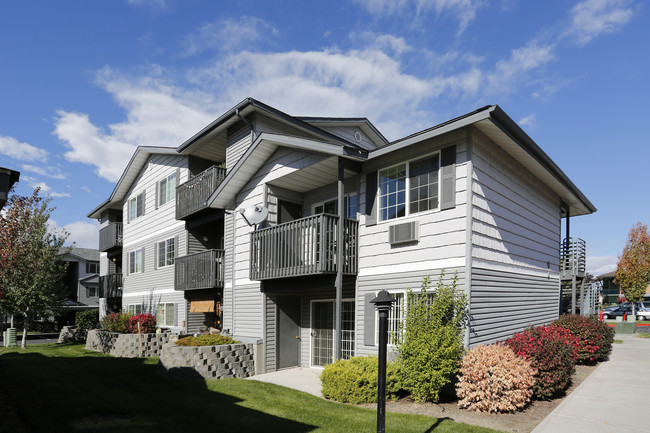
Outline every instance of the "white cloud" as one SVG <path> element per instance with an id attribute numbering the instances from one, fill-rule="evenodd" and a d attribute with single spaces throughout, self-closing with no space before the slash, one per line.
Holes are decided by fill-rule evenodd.
<path id="1" fill-rule="evenodd" d="M 595 276 L 601 275 L 610 272 L 615 271 L 618 261 L 618 256 L 587 256 L 586 265 L 587 263 L 587 272 Z"/>
<path id="2" fill-rule="evenodd" d="M 72 196 L 68 193 L 64 193 L 53 191 L 51 187 L 44 182 L 39 182 L 29 177 L 25 179 L 34 188 L 39 188 L 43 195 L 48 195 L 52 197 L 69 197 Z"/>
<path id="3" fill-rule="evenodd" d="M 528 73 L 550 62 L 555 59 L 554 50 L 556 45 L 552 44 L 541 44 L 535 40 L 528 43 L 523 47 L 512 50 L 510 58 L 506 60 L 501 60 L 497 62 L 494 70 L 488 77 L 488 93 L 497 93 L 518 87 L 520 80 L 526 77 Z"/>
<path id="4" fill-rule="evenodd" d="M 262 38 L 262 30 L 265 37 L 269 34 L 276 34 L 279 32 L 265 21 L 257 17 L 243 16 L 236 20 L 230 19 L 221 19 L 217 21 L 203 24 L 198 30 L 188 36 L 185 41 L 185 55 L 194 55 L 209 49 L 218 49 L 221 51 L 231 51 L 246 46 L 252 42 L 256 42 Z"/>
<path id="5" fill-rule="evenodd" d="M 36 166 L 27 164 L 22 164 L 22 170 L 26 172 L 30 172 L 55 179 L 61 180 L 66 178 L 65 174 L 62 172 L 60 168 L 51 166 L 47 167 Z"/>
<path id="6" fill-rule="evenodd" d="M 626 0 L 586 0 L 574 6 L 570 11 L 571 23 L 565 34 L 573 38 L 578 45 L 584 45 L 596 37 L 602 34 L 612 33 L 617 31 L 631 20 L 635 14 L 636 7 L 630 6 L 630 1 Z"/>
<path id="7" fill-rule="evenodd" d="M 517 122 L 520 126 L 526 126 L 532 128 L 536 127 L 537 123 L 536 117 L 533 113 L 521 119 Z"/>
<path id="8" fill-rule="evenodd" d="M 0 154 L 2 154 L 18 160 L 35 161 L 46 162 L 48 153 L 46 150 L 35 147 L 27 143 L 21 142 L 12 137 L 4 136 L 0 136 Z"/>
<path id="9" fill-rule="evenodd" d="M 69 162 L 78 162 L 95 166 L 95 172 L 101 177 L 113 182 L 118 180 L 137 146 L 157 146 L 176 147 L 197 131 L 208 124 L 215 116 L 205 112 L 199 107 L 205 104 L 207 98 L 203 95 L 190 92 L 164 85 L 151 78 L 144 78 L 131 81 L 113 72 L 108 68 L 98 72 L 98 84 L 102 85 L 126 111 L 128 117 L 123 122 L 109 125 L 109 132 L 103 131 L 92 123 L 86 114 L 59 111 L 55 123 L 56 127 L 54 133 L 70 150 L 63 155 Z"/>
<path id="10" fill-rule="evenodd" d="M 391 15 L 398 14 L 419 16 L 433 10 L 439 15 L 452 14 L 460 21 L 458 33 L 462 33 L 475 18 L 477 11 L 486 3 L 481 0 L 358 0 L 356 1 L 366 8 L 370 13 L 378 15 Z"/>
<path id="11" fill-rule="evenodd" d="M 127 0 L 128 4 L 141 7 L 150 7 L 156 9 L 167 9 L 168 5 L 167 0 Z"/>
<path id="12" fill-rule="evenodd" d="M 71 244 L 74 242 L 77 247 L 84 248 L 98 248 L 99 236 L 99 223 L 96 221 L 87 222 L 83 221 L 77 221 L 64 226 L 64 228 L 70 235 L 67 240 L 66 244 Z"/>

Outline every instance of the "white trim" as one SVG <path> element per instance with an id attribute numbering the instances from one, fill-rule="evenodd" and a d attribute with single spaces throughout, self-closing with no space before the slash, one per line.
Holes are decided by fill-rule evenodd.
<path id="1" fill-rule="evenodd" d="M 313 362 L 313 330 L 312 326 L 313 310 L 313 303 L 321 303 L 330 302 L 334 304 L 336 303 L 336 298 L 328 298 L 326 299 L 311 299 L 310 303 L 309 324 L 308 328 L 310 337 L 309 342 L 309 368 L 319 368 L 323 370 L 324 366 L 313 365 L 312 360 Z M 354 328 L 354 337 L 353 341 L 355 345 L 355 352 L 356 354 L 357 336 L 357 329 L 356 324 L 357 320 L 356 315 L 356 302 L 354 298 L 343 298 L 341 302 L 354 302 L 353 313 L 355 327 Z M 335 326 L 336 314 L 336 308 L 333 308 L 332 321 L 333 327 Z M 334 344 L 332 347 L 332 360 L 335 356 L 334 351 Z M 336 330 L 332 329 L 333 333 Z"/>
<path id="2" fill-rule="evenodd" d="M 142 242 L 149 239 L 159 237 L 163 237 L 164 234 L 180 228 L 184 229 L 185 225 L 185 221 L 176 221 L 173 225 L 168 225 L 163 229 L 149 234 L 149 235 L 135 239 L 123 244 L 123 249 L 128 247 Z"/>
<path id="3" fill-rule="evenodd" d="M 157 289 L 127 293 L 123 293 L 123 298 L 147 296 L 152 295 L 160 294 L 179 293 L 179 292 L 172 288 L 173 289 L 163 289 L 155 290 Z"/>
<path id="4" fill-rule="evenodd" d="M 366 267 L 359 269 L 357 277 L 401 273 L 405 272 L 424 271 L 428 272 L 434 269 L 443 269 L 460 267 L 464 267 L 466 262 L 466 257 L 458 257 L 456 258 L 450 258 L 426 261 L 405 263 L 401 264 L 372 267 Z"/>

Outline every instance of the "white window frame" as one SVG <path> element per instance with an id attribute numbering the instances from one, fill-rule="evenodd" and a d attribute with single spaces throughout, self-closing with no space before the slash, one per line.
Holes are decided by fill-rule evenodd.
<path id="1" fill-rule="evenodd" d="M 156 243 L 156 258 L 157 268 L 162 268 L 174 265 L 175 260 L 176 242 L 175 237 L 172 237 Z M 161 251 L 161 247 L 164 249 Z"/>
<path id="2" fill-rule="evenodd" d="M 402 305 L 399 306 L 402 325 L 405 323 L 405 313 L 408 302 L 408 292 L 405 290 L 388 290 L 389 294 L 393 297 L 396 295 L 402 295 Z M 396 347 L 395 341 L 391 338 L 391 332 L 395 332 L 399 330 L 397 324 L 394 326 L 395 330 L 391 330 L 391 320 L 395 321 L 395 315 L 399 304 L 395 303 L 389 312 L 388 335 L 388 346 L 392 348 Z M 378 312 L 375 310 L 375 346 L 378 346 L 379 342 L 379 319 Z M 425 294 L 435 296 L 436 292 L 432 290 L 428 290 Z M 414 295 L 422 292 L 413 291 Z"/>
<path id="3" fill-rule="evenodd" d="M 345 218 L 357 220 L 358 218 L 358 197 L 356 192 L 352 192 L 344 195 L 344 212 Z M 312 215 L 316 215 L 322 213 L 316 211 L 316 207 L 322 206 L 324 211 L 326 203 L 335 202 L 339 199 L 335 197 L 333 198 L 314 203 L 312 206 Z M 355 210 L 354 215 L 351 215 L 350 208 L 351 201 L 351 197 L 354 197 L 355 201 Z M 338 206 L 334 215 L 338 214 Z"/>
<path id="4" fill-rule="evenodd" d="M 136 315 L 142 314 L 144 309 L 142 304 L 129 304 L 127 307 L 127 311 L 131 314 L 135 316 Z M 138 311 L 139 309 L 139 313 Z"/>
<path id="5" fill-rule="evenodd" d="M 158 303 L 156 309 L 156 322 L 157 326 L 162 327 L 169 327 L 176 326 L 176 320 L 177 322 L 176 313 L 176 304 L 169 302 Z M 171 323 L 167 323 L 168 315 L 169 310 L 172 314 Z M 163 322 L 160 319 L 162 314 Z M 162 313 L 161 312 L 161 305 L 162 307 Z"/>
<path id="6" fill-rule="evenodd" d="M 129 252 L 128 270 L 129 275 L 132 274 L 140 273 L 144 272 L 144 248 L 140 248 Z M 133 254 L 133 268 L 131 260 Z M 137 259 L 139 255 L 139 260 Z"/>
<path id="7" fill-rule="evenodd" d="M 158 206 L 162 206 L 170 202 L 175 201 L 176 191 L 176 186 L 178 185 L 177 172 L 175 172 L 167 176 L 158 182 L 157 186 L 158 188 Z M 173 178 L 173 185 L 171 186 L 172 181 Z"/>
<path id="8" fill-rule="evenodd" d="M 314 303 L 330 302 L 334 303 L 333 316 L 332 315 L 334 327 L 336 322 L 336 299 L 312 299 L 310 302 L 309 325 L 309 364 L 310 368 L 324 369 L 324 366 L 312 365 L 313 357 L 312 359 L 313 351 L 313 331 L 312 326 L 313 320 L 313 307 Z M 354 345 L 352 356 L 356 355 L 358 347 L 358 343 L 356 340 L 358 332 L 357 329 L 357 321 L 356 314 L 354 314 L 354 330 L 353 328 L 354 335 L 352 341 Z M 341 302 L 352 302 L 354 306 L 352 310 L 356 311 L 356 302 L 354 298 L 343 298 Z M 334 345 L 332 348 L 332 359 L 334 359 Z"/>
<path id="9" fill-rule="evenodd" d="M 95 274 L 99 273 L 100 266 L 99 262 L 91 261 L 93 262 L 86 262 L 86 273 L 89 274 Z M 95 266 L 95 270 L 94 273 L 91 269 L 91 266 Z"/>
<path id="10" fill-rule="evenodd" d="M 90 286 L 92 287 L 86 287 L 86 297 L 89 298 L 98 298 L 99 296 L 99 287 Z"/>
<path id="11" fill-rule="evenodd" d="M 427 154 L 380 169 L 377 173 L 377 219 L 379 223 L 388 222 L 427 212 L 440 211 L 441 183 L 441 152 L 438 151 Z M 411 183 L 410 176 L 411 164 L 437 155 L 438 159 L 437 180 L 437 194 L 438 202 L 437 207 L 423 211 L 413 212 L 410 211 L 411 203 L 410 191 Z M 403 216 L 397 216 L 390 218 L 384 219 L 383 216 L 381 180 L 381 173 L 400 166 L 405 166 L 404 195 L 405 196 L 404 203 L 405 211 Z"/>
<path id="12" fill-rule="evenodd" d="M 132 221 L 144 215 L 145 213 L 144 191 L 139 194 L 129 199 L 128 204 L 128 222 Z M 142 203 L 141 204 L 141 213 L 138 213 L 138 202 Z"/>

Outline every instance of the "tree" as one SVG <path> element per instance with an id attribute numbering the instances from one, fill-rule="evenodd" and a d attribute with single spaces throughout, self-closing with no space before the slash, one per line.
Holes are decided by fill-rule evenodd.
<path id="1" fill-rule="evenodd" d="M 633 303 L 633 314 L 636 314 L 634 307 L 635 303 L 640 301 L 645 293 L 646 288 L 650 282 L 650 236 L 646 225 L 637 222 L 633 226 L 628 235 L 627 242 L 621 255 L 619 258 L 616 271 L 616 282 L 621 288 L 627 300 Z"/>
<path id="2" fill-rule="evenodd" d="M 0 308 L 6 313 L 24 316 L 22 347 L 25 348 L 28 321 L 44 316 L 62 300 L 62 281 L 65 274 L 66 265 L 57 257 L 67 236 L 65 230 L 55 235 L 48 230 L 48 222 L 53 209 L 49 207 L 50 198 L 39 196 L 40 188 L 36 188 L 31 197 L 20 196 L 15 194 L 11 196 L 4 213 L 0 215 Z"/>
<path id="3" fill-rule="evenodd" d="M 464 352 L 463 336 L 465 332 L 467 297 L 457 286 L 457 275 L 451 280 L 451 284 L 445 284 L 443 271 L 434 291 L 430 291 L 430 280 L 427 276 L 423 281 L 421 291 L 417 292 L 407 289 L 407 300 L 404 310 L 405 321 L 402 327 L 402 335 L 397 344 L 399 355 L 398 360 L 402 373 L 402 383 L 405 389 L 410 392 L 413 399 L 419 402 L 426 401 L 436 402 L 439 398 L 439 392 L 451 379 L 458 370 L 460 360 Z"/>

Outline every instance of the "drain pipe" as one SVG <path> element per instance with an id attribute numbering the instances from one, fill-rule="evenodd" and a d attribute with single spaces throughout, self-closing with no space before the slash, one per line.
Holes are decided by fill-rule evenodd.
<path id="1" fill-rule="evenodd" d="M 226 214 L 232 216 L 232 242 L 231 251 L 232 249 L 231 258 L 231 326 L 230 335 L 234 337 L 235 331 L 235 282 L 236 278 L 235 273 L 235 253 L 236 231 L 236 217 L 238 210 L 236 209 L 232 211 L 225 211 Z"/>

